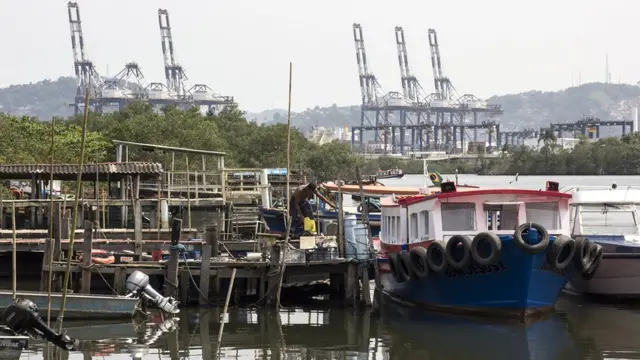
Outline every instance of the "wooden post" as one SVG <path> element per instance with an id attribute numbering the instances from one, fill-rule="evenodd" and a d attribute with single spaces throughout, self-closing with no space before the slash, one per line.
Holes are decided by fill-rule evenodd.
<path id="1" fill-rule="evenodd" d="M 143 250 L 142 221 L 142 215 L 141 204 L 139 199 L 134 199 L 134 228 L 135 250 L 135 254 L 141 255 Z"/>
<path id="2" fill-rule="evenodd" d="M 180 295 L 179 300 L 182 304 L 186 305 L 188 304 L 188 300 L 190 284 L 190 279 L 188 270 L 183 268 L 180 272 L 179 287 L 180 285 Z M 185 267 L 189 265 L 185 262 Z"/>
<path id="3" fill-rule="evenodd" d="M 362 265 L 362 278 L 361 276 L 364 305 L 365 304 L 367 306 L 371 306 L 372 304 L 371 294 L 370 289 L 370 282 L 368 272 L 368 268 L 365 264 L 363 267 Z"/>
<path id="4" fill-rule="evenodd" d="M 52 245 L 53 245 L 51 241 L 45 241 L 45 245 L 44 249 L 42 266 L 40 283 L 39 288 L 42 293 L 48 291 L 48 275 L 51 270 L 47 267 L 49 267 L 50 259 L 52 255 Z"/>
<path id="5" fill-rule="evenodd" d="M 201 293 L 199 297 L 199 305 L 209 305 L 209 292 L 210 288 L 209 284 L 210 278 L 210 270 L 211 256 L 212 246 L 208 244 L 202 246 L 202 251 L 200 277 L 200 287 Z"/>
<path id="6" fill-rule="evenodd" d="M 347 263 L 347 271 L 345 275 L 345 301 L 347 306 L 351 307 L 355 305 L 357 299 L 358 287 L 358 278 L 357 269 L 358 265 L 354 263 Z"/>
<path id="7" fill-rule="evenodd" d="M 64 209 L 60 203 L 55 207 L 54 216 L 55 221 L 54 224 L 54 232 L 53 257 L 53 261 L 60 261 L 62 232 L 63 228 L 62 219 Z"/>
<path id="8" fill-rule="evenodd" d="M 234 285 L 237 269 L 233 267 L 231 276 L 227 294 L 223 310 L 222 316 L 225 316 L 227 313 L 230 300 Z M 219 353 L 222 340 L 223 331 L 225 322 L 221 318 L 220 322 L 220 326 L 217 341 L 216 355 L 216 359 L 218 359 L 218 355 Z"/>
<path id="9" fill-rule="evenodd" d="M 268 276 L 268 287 L 267 306 L 277 306 L 278 288 L 280 273 L 278 272 L 277 274 Z M 270 252 L 270 269 L 274 269 L 280 267 L 281 259 L 281 249 L 280 245 L 276 243 L 277 244 L 272 245 Z M 272 270 L 265 270 L 268 271 L 272 274 Z"/>
<path id="10" fill-rule="evenodd" d="M 17 250 L 16 219 L 16 211 L 15 202 L 12 202 L 12 290 L 13 298 L 15 299 L 17 291 Z"/>
<path id="11" fill-rule="evenodd" d="M 180 242 L 181 229 L 182 225 L 182 220 L 174 217 L 171 226 L 171 240 L 170 257 L 167 266 L 167 273 L 165 281 L 165 296 L 175 296 L 178 289 L 178 273 L 179 251 L 176 247 Z"/>
<path id="12" fill-rule="evenodd" d="M 202 360 L 212 360 L 212 352 L 213 350 L 211 345 L 210 328 L 211 314 L 207 311 L 202 311 L 202 309 L 199 313 L 199 328 L 200 338 L 202 350 Z"/>
<path id="13" fill-rule="evenodd" d="M 346 250 L 344 238 L 344 220 L 343 201 L 342 188 L 340 180 L 338 180 L 338 205 L 337 203 L 338 209 L 338 236 L 337 241 L 338 247 L 339 257 L 344 257 L 346 253 Z"/>
<path id="14" fill-rule="evenodd" d="M 93 224 L 91 221 L 84 221 L 84 233 L 82 250 L 83 252 L 83 259 L 81 287 L 80 292 L 90 294 L 92 269 L 91 270 L 92 262 L 92 246 Z"/>
<path id="15" fill-rule="evenodd" d="M 127 278 L 126 268 L 122 267 L 118 267 L 115 269 L 114 278 L 114 282 L 113 289 L 120 295 L 124 295 L 126 291 L 126 276 Z"/>

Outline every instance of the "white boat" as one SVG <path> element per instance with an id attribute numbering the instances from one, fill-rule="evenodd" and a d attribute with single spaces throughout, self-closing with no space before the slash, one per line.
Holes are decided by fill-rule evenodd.
<path id="1" fill-rule="evenodd" d="M 566 292 L 577 295 L 586 295 L 607 296 L 629 298 L 640 298 L 640 213 L 637 207 L 640 203 L 640 188 L 634 187 L 576 187 L 566 188 L 561 191 L 573 193 L 571 219 L 572 237 L 583 237 L 602 246 L 603 255 L 601 263 L 592 275 L 584 277 L 577 277 L 571 280 L 566 288 Z"/>

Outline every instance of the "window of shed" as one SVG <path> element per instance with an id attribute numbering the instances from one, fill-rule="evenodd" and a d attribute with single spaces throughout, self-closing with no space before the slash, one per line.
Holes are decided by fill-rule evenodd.
<path id="1" fill-rule="evenodd" d="M 526 203 L 526 217 L 527 222 L 532 222 L 537 223 L 548 229 L 560 229 L 560 219 L 559 206 L 557 202 L 542 202 L 538 203 Z"/>
<path id="2" fill-rule="evenodd" d="M 442 203 L 441 205 L 442 227 L 443 231 L 471 231 L 475 230 L 475 203 Z"/>

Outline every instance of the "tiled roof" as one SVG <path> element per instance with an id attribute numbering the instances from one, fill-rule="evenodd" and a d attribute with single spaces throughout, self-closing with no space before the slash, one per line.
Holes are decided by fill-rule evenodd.
<path id="1" fill-rule="evenodd" d="M 113 174 L 120 175 L 124 174 L 137 175 L 160 175 L 163 171 L 161 163 L 141 162 L 126 162 L 124 163 L 109 163 L 87 164 L 83 165 L 83 173 L 92 174 Z M 35 164 L 33 165 L 13 164 L 7 165 L 0 165 L 0 175 L 6 176 L 9 175 L 22 175 L 45 174 L 50 174 L 51 165 Z M 54 164 L 53 169 L 53 174 L 66 175 L 70 175 L 77 174 L 78 168 L 78 164 Z"/>

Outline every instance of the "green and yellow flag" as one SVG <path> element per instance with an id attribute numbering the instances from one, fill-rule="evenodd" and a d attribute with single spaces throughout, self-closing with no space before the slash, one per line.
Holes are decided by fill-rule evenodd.
<path id="1" fill-rule="evenodd" d="M 442 175 L 435 169 L 430 167 L 427 168 L 428 176 L 430 180 L 434 186 L 440 186 L 443 179 Z"/>

